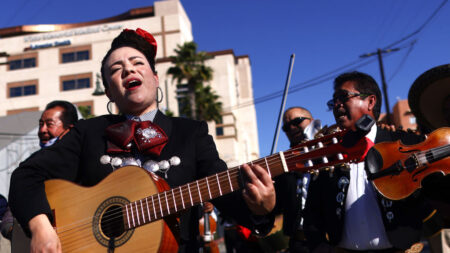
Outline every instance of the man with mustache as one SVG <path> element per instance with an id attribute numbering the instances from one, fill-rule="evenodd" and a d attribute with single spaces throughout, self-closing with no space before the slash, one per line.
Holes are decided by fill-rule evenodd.
<path id="1" fill-rule="evenodd" d="M 383 197 L 376 191 L 367 177 L 366 165 L 363 161 L 359 163 L 350 163 L 348 167 L 337 167 L 332 175 L 327 172 L 321 172 L 318 178 L 310 183 L 305 213 L 304 229 L 309 247 L 314 252 L 402 252 L 420 240 L 422 221 L 430 212 L 423 205 L 420 192 L 400 201 L 392 201 Z M 381 92 L 375 80 L 369 75 L 359 72 L 343 73 L 334 80 L 334 96 L 327 104 L 333 112 L 337 125 L 342 129 L 356 130 L 356 122 L 364 115 L 368 115 L 377 120 L 379 117 L 381 105 Z M 405 132 L 392 132 L 379 128 L 374 124 L 365 137 L 375 143 L 400 139 L 405 144 L 419 143 L 423 137 Z"/>

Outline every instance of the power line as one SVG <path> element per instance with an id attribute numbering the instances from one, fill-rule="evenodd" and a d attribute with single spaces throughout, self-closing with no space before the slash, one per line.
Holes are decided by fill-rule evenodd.
<path id="1" fill-rule="evenodd" d="M 425 26 L 433 19 L 442 8 L 448 1 L 449 0 L 444 0 L 432 14 L 417 30 L 402 38 L 390 44 L 383 48 L 383 49 L 387 49 L 392 47 L 408 39 L 422 31 Z"/>
<path id="2" fill-rule="evenodd" d="M 14 13 L 10 16 L 11 17 L 7 19 L 10 21 L 7 22 L 5 26 L 8 26 L 13 23 L 12 22 L 17 15 L 18 17 L 19 12 L 22 11 L 27 4 L 30 0 L 25 0 L 19 8 L 17 8 L 15 12 L 12 12 Z"/>
<path id="3" fill-rule="evenodd" d="M 418 40 L 413 40 L 415 41 L 412 41 L 407 52 L 399 64 L 399 65 L 388 80 L 389 83 L 399 72 L 405 63 L 410 54 L 414 48 L 414 46 L 417 41 Z"/>
<path id="4" fill-rule="evenodd" d="M 37 15 L 42 13 L 42 10 L 50 4 L 51 0 L 47 0 L 44 4 L 45 5 L 43 5 L 32 14 L 34 15 L 30 15 L 26 21 L 27 22 L 29 22 L 34 19 Z"/>
<path id="5" fill-rule="evenodd" d="M 303 89 L 311 87 L 320 84 L 333 78 L 335 76 L 328 76 L 336 74 L 339 71 L 355 64 L 362 60 L 356 60 L 324 74 L 293 86 L 292 87 L 289 93 L 291 94 Z M 416 30 L 410 34 L 390 44 L 383 48 L 383 50 L 387 50 L 392 47 L 404 41 L 421 32 L 426 26 L 432 20 L 448 1 L 449 0 L 444 0 L 426 21 Z M 224 109 L 224 111 L 229 111 L 257 104 L 271 100 L 278 97 L 282 95 L 282 91 L 280 90 L 273 93 L 255 99 L 251 101 L 229 107 Z M 396 75 L 401 67 L 406 61 L 407 55 L 408 57 L 416 41 L 415 39 L 409 46 L 409 50 L 397 69 Z M 358 68 L 367 65 L 371 63 L 376 60 L 371 60 L 357 66 Z M 402 47 L 397 48 L 402 49 L 406 47 L 406 46 Z M 324 78 L 323 80 L 320 78 Z"/>
<path id="6" fill-rule="evenodd" d="M 365 60 L 358 59 L 358 60 L 351 62 L 331 71 L 303 82 L 297 84 L 292 86 L 291 90 L 288 92 L 291 94 L 310 87 L 315 86 L 335 78 L 335 74 L 341 72 L 345 72 L 349 71 L 354 70 L 367 65 L 375 61 L 374 59 L 363 61 Z M 272 100 L 282 95 L 282 90 L 274 92 L 247 102 L 232 106 L 222 109 L 225 111 L 230 111 L 241 108 L 254 105 Z M 355 66 L 352 66 L 362 61 L 364 62 Z"/>

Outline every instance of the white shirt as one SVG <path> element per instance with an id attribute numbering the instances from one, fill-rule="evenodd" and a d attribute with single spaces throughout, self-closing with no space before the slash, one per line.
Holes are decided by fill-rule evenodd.
<path id="1" fill-rule="evenodd" d="M 345 215 L 341 241 L 339 247 L 352 250 L 359 250 L 382 249 L 391 248 L 392 246 L 389 242 L 384 226 L 375 191 L 370 181 L 368 181 L 365 169 L 364 162 L 354 164 L 350 164 L 350 181 L 345 206 Z M 375 139 L 377 128 L 375 124 L 366 136 L 373 142 Z"/>

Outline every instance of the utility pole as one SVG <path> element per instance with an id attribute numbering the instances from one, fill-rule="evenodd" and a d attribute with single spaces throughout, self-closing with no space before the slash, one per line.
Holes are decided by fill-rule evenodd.
<path id="1" fill-rule="evenodd" d="M 387 86 L 384 73 L 384 68 L 382 58 L 382 54 L 397 51 L 401 48 L 396 48 L 392 49 L 388 49 L 386 50 L 377 49 L 377 51 L 372 53 L 364 54 L 359 57 L 364 58 L 372 56 L 376 54 L 378 57 L 379 64 L 381 77 L 383 94 L 385 103 L 386 111 L 386 122 L 389 126 L 390 125 L 392 124 L 391 120 L 391 116 L 389 103 L 387 91 Z"/>

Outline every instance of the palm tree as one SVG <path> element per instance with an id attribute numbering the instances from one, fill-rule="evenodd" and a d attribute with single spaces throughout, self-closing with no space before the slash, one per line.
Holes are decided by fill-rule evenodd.
<path id="1" fill-rule="evenodd" d="M 204 120 L 208 121 L 213 120 L 217 122 L 221 120 L 222 103 L 218 101 L 219 97 L 206 82 L 212 81 L 213 73 L 213 69 L 205 65 L 205 61 L 211 58 L 206 52 L 197 52 L 197 44 L 194 42 L 187 42 L 182 45 L 178 45 L 175 51 L 177 56 L 171 56 L 170 58 L 174 66 L 168 69 L 167 73 L 172 76 L 172 80 L 176 81 L 178 87 L 186 86 L 187 90 L 187 96 L 182 97 L 179 99 L 180 109 L 180 115 L 199 120 Z"/>

